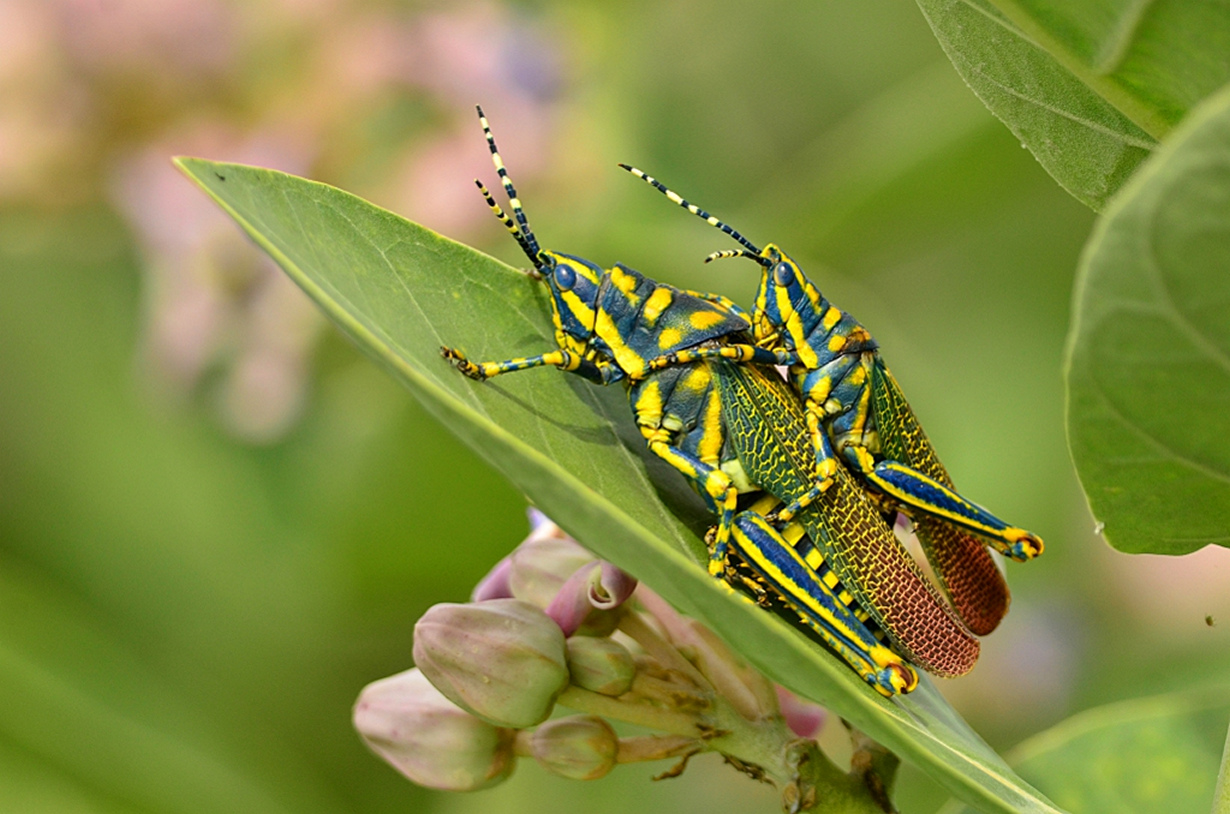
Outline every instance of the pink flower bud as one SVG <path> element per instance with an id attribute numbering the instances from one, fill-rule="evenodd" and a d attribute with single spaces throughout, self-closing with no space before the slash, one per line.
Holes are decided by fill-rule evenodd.
<path id="1" fill-rule="evenodd" d="M 822 707 L 799 698 L 788 690 L 778 685 L 775 690 L 778 697 L 781 713 L 790 729 L 797 735 L 804 738 L 814 738 L 822 729 L 827 717 L 827 711 Z"/>
<path id="2" fill-rule="evenodd" d="M 550 715 L 556 699 L 568 684 L 569 674 L 565 658 L 564 637 L 557 624 L 532 604 L 516 599 L 496 599 L 475 604 L 438 604 L 429 609 L 415 626 L 413 654 L 417 665 L 437 689 L 460 707 L 497 726 L 524 728 L 540 723 Z"/>
<path id="3" fill-rule="evenodd" d="M 505 557 L 499 561 L 475 587 L 471 595 L 471 601 L 478 602 L 494 599 L 510 598 L 513 596 L 509 582 L 509 576 L 511 572 L 511 557 Z"/>
<path id="4" fill-rule="evenodd" d="M 601 566 L 596 560 L 583 565 L 563 583 L 553 599 L 545 608 L 546 614 L 558 624 L 565 636 L 573 636 L 586 620 L 593 608 L 589 600 L 590 582 L 601 574 Z"/>
<path id="5" fill-rule="evenodd" d="M 593 607 L 600 610 L 613 610 L 623 604 L 637 588 L 637 580 L 614 565 L 604 561 L 598 574 L 592 575 L 589 584 L 588 598 Z"/>
<path id="6" fill-rule="evenodd" d="M 591 780 L 604 776 L 616 765 L 619 746 L 618 738 L 610 726 L 600 718 L 589 716 L 570 716 L 549 721 L 540 726 L 532 735 L 531 748 L 534 758 L 550 772 L 570 779 Z"/>
<path id="7" fill-rule="evenodd" d="M 472 716 L 449 701 L 416 668 L 370 684 L 362 691 L 354 709 L 354 725 L 369 748 L 414 782 L 430 788 L 454 791 L 468 791 L 490 787 L 506 779 L 515 768 L 514 731 L 495 727 Z"/>
<path id="8" fill-rule="evenodd" d="M 511 565 L 509 584 L 513 596 L 527 601 L 541 608 L 547 607 L 568 578 L 584 564 L 595 561 L 595 557 L 562 532 L 553 524 L 548 523 L 541 526 L 510 555 Z"/>

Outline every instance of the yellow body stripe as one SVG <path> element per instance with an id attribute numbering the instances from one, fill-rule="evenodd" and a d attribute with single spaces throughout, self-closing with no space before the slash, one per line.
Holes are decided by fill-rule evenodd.
<path id="1" fill-rule="evenodd" d="M 648 383 L 642 389 L 635 405 L 638 423 L 645 425 L 656 427 L 661 423 L 663 406 L 659 384 L 656 380 Z"/>
<path id="2" fill-rule="evenodd" d="M 841 350 L 845 345 L 847 341 L 847 337 L 840 334 L 832 335 L 827 344 L 828 350 L 835 353 Z"/>
<path id="3" fill-rule="evenodd" d="M 814 570 L 818 569 L 824 562 L 823 556 L 817 549 L 813 548 L 808 553 L 805 558 L 806 563 Z"/>
<path id="4" fill-rule="evenodd" d="M 649 327 L 653 327 L 663 313 L 673 300 L 673 292 L 668 288 L 662 286 L 657 288 L 646 301 L 641 314 L 642 321 Z"/>
<path id="5" fill-rule="evenodd" d="M 632 378 L 640 378 L 646 373 L 646 361 L 625 343 L 609 314 L 604 310 L 600 310 L 595 323 L 595 333 L 609 345 L 613 353 L 617 364 Z"/>
<path id="6" fill-rule="evenodd" d="M 562 294 L 562 299 L 572 314 L 581 324 L 586 326 L 594 324 L 594 310 L 572 291 L 564 291 Z"/>
<path id="7" fill-rule="evenodd" d="M 702 418 L 703 434 L 697 446 L 698 457 L 704 462 L 712 465 L 719 461 L 723 440 L 721 429 L 721 401 L 719 391 L 714 387 L 710 392 L 709 400 Z"/>

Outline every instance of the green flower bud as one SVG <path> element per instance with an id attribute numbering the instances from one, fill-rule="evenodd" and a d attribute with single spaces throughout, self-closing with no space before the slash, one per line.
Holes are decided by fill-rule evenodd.
<path id="1" fill-rule="evenodd" d="M 591 780 L 604 776 L 616 765 L 619 746 L 618 737 L 604 719 L 590 716 L 571 716 L 546 722 L 535 731 L 531 738 L 531 750 L 535 759 L 550 772 L 570 779 Z"/>
<path id="2" fill-rule="evenodd" d="M 431 607 L 415 626 L 413 653 L 416 664 L 439 691 L 464 709 L 497 726 L 526 728 L 544 721 L 550 715 L 556 698 L 568 686 L 569 674 L 565 658 L 565 639 L 557 624 L 536 607 L 519 599 L 496 599 L 474 604 L 439 604 Z"/>
<path id="3" fill-rule="evenodd" d="M 416 668 L 370 684 L 362 690 L 354 710 L 354 726 L 372 750 L 415 783 L 440 790 L 467 791 L 490 787 L 506 779 L 515 768 L 514 731 L 495 727 L 472 716 L 449 701 Z"/>
<path id="4" fill-rule="evenodd" d="M 630 689 L 636 670 L 632 656 L 622 644 L 611 639 L 580 636 L 567 639 L 566 652 L 572 685 L 609 696 L 619 696 Z"/>

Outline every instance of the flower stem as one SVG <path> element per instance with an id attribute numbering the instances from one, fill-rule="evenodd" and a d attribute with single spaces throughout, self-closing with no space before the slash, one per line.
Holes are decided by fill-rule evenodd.
<path id="1" fill-rule="evenodd" d="M 559 704 L 579 711 L 681 736 L 694 738 L 702 734 L 695 716 L 668 710 L 654 705 L 624 701 L 569 685 L 557 699 Z"/>

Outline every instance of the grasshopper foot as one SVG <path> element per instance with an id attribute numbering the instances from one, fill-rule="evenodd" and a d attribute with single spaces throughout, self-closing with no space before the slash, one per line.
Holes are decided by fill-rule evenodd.
<path id="1" fill-rule="evenodd" d="M 1042 554 L 1044 550 L 1043 541 L 1035 535 L 1025 532 L 1019 539 L 1015 541 L 1005 553 L 1009 557 L 1015 561 L 1026 562 Z"/>
<path id="2" fill-rule="evenodd" d="M 481 366 L 470 361 L 461 351 L 442 345 L 440 349 L 441 356 L 445 359 L 464 375 L 476 381 L 484 381 L 487 377 Z"/>

